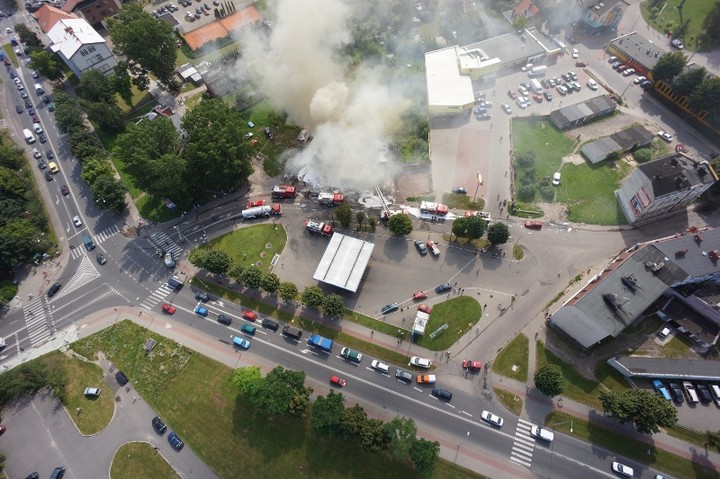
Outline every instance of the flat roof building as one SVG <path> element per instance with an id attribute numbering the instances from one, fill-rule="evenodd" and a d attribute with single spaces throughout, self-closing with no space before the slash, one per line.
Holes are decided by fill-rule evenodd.
<path id="1" fill-rule="evenodd" d="M 357 291 L 374 248 L 374 243 L 367 242 L 360 239 L 341 234 L 334 233 L 322 257 L 314 274 L 313 279 L 353 292 Z"/>

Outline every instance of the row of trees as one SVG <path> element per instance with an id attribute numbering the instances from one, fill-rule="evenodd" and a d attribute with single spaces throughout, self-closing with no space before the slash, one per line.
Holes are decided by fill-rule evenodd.
<path id="1" fill-rule="evenodd" d="M 411 462 L 420 474 L 426 477 L 432 475 L 439 452 L 439 443 L 417 438 L 417 430 L 413 419 L 398 417 L 387 423 L 379 419 L 368 418 L 363 408 L 358 404 L 350 408 L 345 408 L 343 395 L 332 391 L 326 396 L 319 396 L 311 405 L 311 427 L 313 432 L 320 437 L 331 438 L 340 438 L 352 441 L 359 441 L 363 449 L 371 452 L 388 451 L 395 460 Z M 305 373 L 301 371 L 293 371 L 277 366 L 263 378 L 258 366 L 235 369 L 232 382 L 256 409 L 268 415 L 304 417 L 307 413 L 312 389 L 304 385 Z"/>
<path id="2" fill-rule="evenodd" d="M 263 273 L 256 265 L 245 266 L 238 264 L 234 264 L 227 254 L 219 250 L 203 248 L 196 248 L 189 254 L 189 261 L 195 266 L 215 274 L 227 275 L 248 289 L 261 290 L 277 296 L 285 302 L 295 301 L 299 296 L 301 303 L 308 307 L 318 309 L 326 316 L 332 318 L 341 317 L 344 312 L 344 303 L 342 297 L 336 294 L 327 295 L 317 286 L 308 286 L 300 293 L 297 286 L 291 282 L 281 282 L 277 275 L 273 273 Z"/>

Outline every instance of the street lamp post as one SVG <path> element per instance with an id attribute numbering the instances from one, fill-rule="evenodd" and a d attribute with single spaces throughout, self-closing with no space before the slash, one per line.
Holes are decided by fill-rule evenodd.
<path id="1" fill-rule="evenodd" d="M 480 172 L 477 172 L 477 184 L 475 192 L 473 196 L 472 202 L 475 202 L 476 197 L 480 186 L 483 184 L 483 180 L 482 176 Z"/>
<path id="2" fill-rule="evenodd" d="M 466 439 L 461 441 L 458 445 L 457 447 L 455 459 L 455 464 L 457 464 L 457 458 L 459 454 L 459 450 L 462 445 L 464 444 L 465 440 L 468 440 L 469 438 L 470 432 L 468 431 L 466 435 Z"/>

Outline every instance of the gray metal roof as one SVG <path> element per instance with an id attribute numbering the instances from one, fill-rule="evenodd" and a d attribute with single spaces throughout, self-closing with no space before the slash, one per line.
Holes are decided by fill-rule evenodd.
<path id="1" fill-rule="evenodd" d="M 314 274 L 313 279 L 356 293 L 374 248 L 374 243 L 367 242 L 359 239 L 337 233 L 334 233 L 322 257 Z"/>
<path id="2" fill-rule="evenodd" d="M 599 138 L 584 145 L 581 150 L 582 154 L 593 164 L 603 161 L 607 158 L 609 154 L 615 151 L 627 151 L 633 148 L 645 146 L 650 144 L 654 138 L 653 134 L 641 126 L 636 125 L 608 136 Z"/>
<path id="3" fill-rule="evenodd" d="M 463 48 L 467 50 L 479 49 L 485 52 L 490 56 L 499 58 L 506 65 L 521 62 L 529 58 L 545 54 L 547 52 L 557 50 L 557 45 L 553 42 L 551 38 L 545 36 L 534 28 L 528 28 L 521 35 L 514 31 L 464 46 Z"/>
<path id="4" fill-rule="evenodd" d="M 705 360 L 672 359 L 628 356 L 611 358 L 606 362 L 627 377 L 661 379 L 696 380 L 715 382 L 720 382 L 720 368 L 716 361 Z"/>
<path id="5" fill-rule="evenodd" d="M 709 255 L 710 251 L 720 251 L 720 228 L 714 228 L 700 231 L 696 233 L 686 233 L 665 241 L 658 242 L 651 245 L 656 249 L 666 258 L 666 262 L 672 262 L 687 273 L 689 277 L 696 278 L 720 274 L 720 269 L 717 261 L 713 261 Z M 694 239 L 697 234 L 702 241 Z M 678 255 L 684 250 L 688 251 Z"/>
<path id="6" fill-rule="evenodd" d="M 630 33 L 616 38 L 610 41 L 610 47 L 616 49 L 631 59 L 641 64 L 649 70 L 652 70 L 658 61 L 668 50 L 664 47 L 662 47 L 650 40 L 635 32 Z M 664 39 L 663 43 L 669 43 L 669 39 Z"/>
<path id="7" fill-rule="evenodd" d="M 700 184 L 712 183 L 716 180 L 706 165 L 694 161 L 680 153 L 677 153 L 646 163 L 639 165 L 638 169 L 644 173 L 651 181 L 654 195 L 655 198 Z"/>
<path id="8" fill-rule="evenodd" d="M 610 113 L 616 109 L 617 105 L 608 95 L 603 94 L 579 103 L 560 108 L 551 112 L 550 119 L 556 127 L 561 129 L 579 125 L 586 120 Z"/>

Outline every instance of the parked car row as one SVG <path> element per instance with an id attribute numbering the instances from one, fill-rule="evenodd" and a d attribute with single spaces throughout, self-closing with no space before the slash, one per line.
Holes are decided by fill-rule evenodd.
<path id="1" fill-rule="evenodd" d="M 668 401 L 672 399 L 679 404 L 683 403 L 686 397 L 688 403 L 692 404 L 700 402 L 705 403 L 709 403 L 713 402 L 720 408 L 720 384 L 708 384 L 696 382 L 694 384 L 689 381 L 673 382 L 668 383 L 669 389 L 661 380 L 653 380 L 652 384 L 655 391 Z"/>

